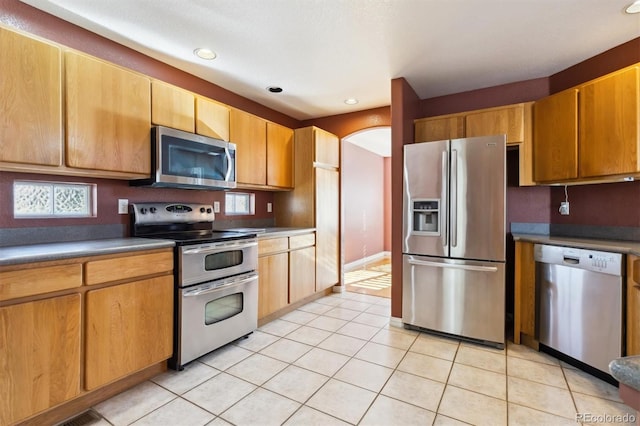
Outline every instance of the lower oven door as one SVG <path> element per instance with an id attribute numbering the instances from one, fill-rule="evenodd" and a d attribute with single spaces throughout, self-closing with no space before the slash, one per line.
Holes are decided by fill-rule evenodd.
<path id="1" fill-rule="evenodd" d="M 179 367 L 197 358 L 253 331 L 257 328 L 258 293 L 258 274 L 254 272 L 222 280 L 200 284 L 192 287 L 181 289 L 179 312 L 180 318 L 180 328 L 177 337 L 180 354 Z"/>

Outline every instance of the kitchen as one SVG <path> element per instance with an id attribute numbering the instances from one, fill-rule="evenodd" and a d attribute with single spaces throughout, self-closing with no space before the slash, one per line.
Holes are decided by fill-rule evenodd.
<path id="1" fill-rule="evenodd" d="M 576 66 L 548 77 L 454 95 L 441 99 L 428 99 L 421 101 L 404 79 L 393 79 L 391 109 L 384 107 L 338 116 L 300 122 L 256 104 L 204 83 L 141 55 L 37 11 L 15 1 L 3 1 L 3 23 L 9 25 L 17 19 L 24 28 L 41 36 L 98 56 L 108 55 L 107 59 L 181 86 L 182 82 L 192 90 L 239 107 L 264 118 L 292 128 L 315 125 L 341 137 L 360 129 L 376 125 L 392 125 L 393 153 L 392 159 L 394 210 L 400 205 L 401 171 L 402 146 L 404 142 L 413 140 L 413 119 L 472 110 L 535 100 L 639 61 L 637 39 Z M 638 183 L 630 182 L 600 185 L 570 186 L 568 192 L 572 210 L 568 217 L 556 213 L 557 207 L 564 198 L 564 189 L 555 187 L 508 187 L 508 223 L 545 224 L 558 228 L 585 225 L 597 228 L 606 227 L 637 228 L 639 220 L 637 215 Z M 156 190 L 129 187 L 125 181 L 110 179 L 89 179 L 98 183 L 98 208 L 101 212 L 112 211 L 120 198 L 138 201 L 174 201 L 184 196 L 180 190 Z M 106 233 L 115 226 L 117 231 L 125 235 L 129 219 L 114 213 L 93 219 L 61 219 L 56 225 L 63 226 L 87 225 L 91 230 L 91 236 L 95 238 L 96 225 Z M 394 273 L 402 269 L 397 256 L 402 253 L 398 239 L 402 236 L 401 222 L 393 221 L 393 260 L 394 282 L 392 290 L 391 317 L 401 318 L 401 275 Z M 256 226 L 268 227 L 274 216 L 267 211 L 267 204 L 275 202 L 276 195 L 270 192 L 256 191 Z M 14 218 L 10 203 L 2 203 L 3 231 L 9 228 L 14 229 L 2 236 L 19 232 L 24 223 Z M 224 195 L 221 191 L 189 195 L 191 202 L 209 204 L 216 201 L 224 204 Z M 13 178 L 25 178 L 23 174 L 4 172 L 0 176 L 2 180 L 2 194 L 10 194 Z M 34 220 L 32 227 L 52 227 L 51 221 Z M 86 178 L 65 178 L 64 180 L 86 182 Z M 226 220 L 236 220 L 237 216 L 221 216 Z M 398 218 L 402 214 L 395 210 L 393 215 Z M 119 56 L 127 59 L 117 60 Z"/>

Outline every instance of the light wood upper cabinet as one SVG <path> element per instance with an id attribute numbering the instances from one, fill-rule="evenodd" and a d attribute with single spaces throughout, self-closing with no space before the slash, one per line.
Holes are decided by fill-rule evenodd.
<path id="1" fill-rule="evenodd" d="M 232 107 L 230 115 L 230 141 L 236 144 L 236 179 L 238 184 L 261 185 L 266 185 L 266 167 L 267 163 L 266 156 L 267 149 L 266 140 L 266 121 L 258 117 Z"/>
<path id="2" fill-rule="evenodd" d="M 18 304 L 0 308 L 0 365 L 2 369 L 0 376 L 0 424 L 8 425 L 66 401 L 80 394 L 81 307 L 80 294 L 73 294 L 38 301 Z"/>
<path id="3" fill-rule="evenodd" d="M 129 173 L 134 177 L 146 176 L 150 175 L 150 139 L 151 107 L 150 80 L 146 77 L 97 59 L 76 52 L 66 51 L 65 58 L 67 131 L 66 138 L 66 162 L 69 167 Z"/>
<path id="4" fill-rule="evenodd" d="M 506 134 L 506 140 L 507 144 L 520 143 L 525 140 L 524 115 L 524 104 L 518 104 L 513 106 L 493 108 L 472 113 L 467 113 L 465 118 L 466 130 L 466 137 L 483 136 Z"/>
<path id="5" fill-rule="evenodd" d="M 449 116 L 433 118 L 428 118 L 420 119 L 415 121 L 415 133 L 414 142 L 427 142 L 461 138 L 465 137 L 465 119 L 463 115 L 456 115 L 452 116 Z"/>
<path id="6" fill-rule="evenodd" d="M 196 107 L 195 111 L 196 115 L 195 130 L 198 134 L 226 141 L 230 141 L 230 109 L 225 105 L 207 98 L 196 96 Z"/>
<path id="7" fill-rule="evenodd" d="M 85 388 L 91 390 L 161 361 L 168 359 L 173 351 L 173 277 L 169 275 L 88 291 L 86 295 L 85 378 Z"/>
<path id="8" fill-rule="evenodd" d="M 293 159 L 294 151 L 293 138 L 294 134 L 293 130 L 275 123 L 267 122 L 267 183 L 268 186 L 272 186 L 286 188 L 293 188 L 294 184 L 293 179 Z"/>
<path id="9" fill-rule="evenodd" d="M 579 177 L 597 177 L 601 176 L 637 173 L 640 169 L 640 66 L 633 66 L 595 80 L 579 87 L 580 94 L 579 109 L 579 139 Z"/>
<path id="10" fill-rule="evenodd" d="M 640 257 L 632 255 L 627 255 L 627 322 L 626 329 L 627 356 L 636 355 L 640 355 Z"/>
<path id="11" fill-rule="evenodd" d="M 0 27 L 0 111 L 0 162 L 6 162 L 53 166 L 60 166 L 62 162 L 63 137 L 62 132 L 62 82 L 61 51 L 58 47 Z"/>
<path id="12" fill-rule="evenodd" d="M 192 93 L 175 86 L 154 79 L 151 84 L 151 120 L 153 124 L 177 129 L 193 133 L 195 129 L 195 97 Z"/>
<path id="13" fill-rule="evenodd" d="M 578 177 L 578 89 L 570 89 L 547 97 L 536 102 L 534 106 L 534 133 L 533 154 L 534 180 L 538 182 L 550 182 L 558 180 L 574 179 Z"/>
<path id="14" fill-rule="evenodd" d="M 328 132 L 318 128 L 313 128 L 313 141 L 315 148 L 315 157 L 314 161 L 323 165 L 338 168 L 340 167 L 340 149 L 338 137 Z"/>

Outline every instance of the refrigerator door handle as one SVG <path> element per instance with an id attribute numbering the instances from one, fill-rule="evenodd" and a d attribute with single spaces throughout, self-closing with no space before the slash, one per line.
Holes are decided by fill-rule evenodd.
<path id="1" fill-rule="evenodd" d="M 447 175 L 448 163 L 448 152 L 443 150 L 442 155 L 442 186 L 441 193 L 440 216 L 440 226 L 442 230 L 441 235 L 442 243 L 443 247 L 446 247 L 448 243 L 447 212 L 447 199 L 448 189 L 447 185 L 448 179 Z"/>
<path id="2" fill-rule="evenodd" d="M 450 221 L 451 247 L 457 247 L 457 185 L 458 181 L 457 176 L 457 150 L 453 149 L 451 151 L 451 178 L 450 186 L 451 184 L 450 197 L 450 213 L 451 217 Z"/>
<path id="3" fill-rule="evenodd" d="M 497 272 L 498 268 L 494 266 L 463 265 L 426 261 L 417 260 L 413 259 L 408 259 L 409 264 L 417 266 L 428 266 L 441 268 L 456 269 L 472 271 L 487 272 Z"/>

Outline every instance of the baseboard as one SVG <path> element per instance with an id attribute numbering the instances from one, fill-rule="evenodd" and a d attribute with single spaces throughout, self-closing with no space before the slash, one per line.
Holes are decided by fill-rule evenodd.
<path id="1" fill-rule="evenodd" d="M 402 318 L 395 317 L 391 317 L 390 320 L 389 324 L 394 327 L 403 328 L 404 328 L 403 321 L 402 323 Z"/>
<path id="2" fill-rule="evenodd" d="M 367 264 L 387 258 L 391 258 L 391 252 L 387 251 L 383 251 L 376 254 L 345 264 L 343 270 L 347 272 L 358 269 Z"/>

